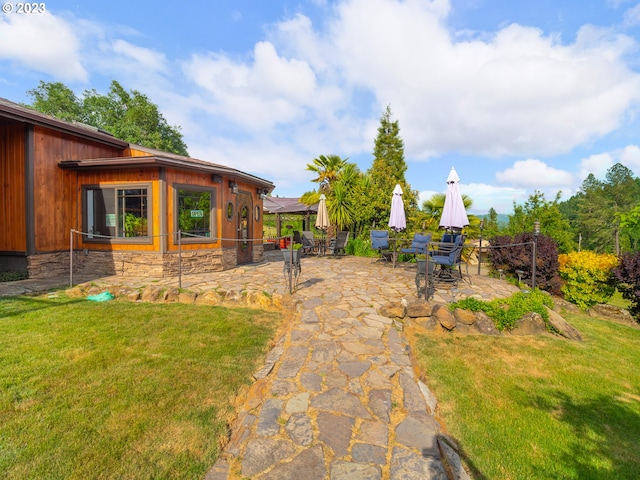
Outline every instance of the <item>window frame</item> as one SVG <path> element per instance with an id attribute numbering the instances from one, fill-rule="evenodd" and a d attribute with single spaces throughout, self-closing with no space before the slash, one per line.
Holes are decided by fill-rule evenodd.
<path id="1" fill-rule="evenodd" d="M 83 243 L 110 244 L 153 244 L 153 196 L 152 183 L 146 182 L 136 182 L 134 183 L 116 183 L 88 184 L 82 185 L 81 191 L 82 199 L 82 225 L 84 234 Z M 109 238 L 95 237 L 91 237 L 89 222 L 89 206 L 88 191 L 98 191 L 113 190 L 114 213 L 106 212 L 104 213 L 113 214 L 118 219 L 118 192 L 122 190 L 135 190 L 137 189 L 146 189 L 146 209 L 147 235 L 136 237 L 124 237 L 117 236 L 118 232 L 118 223 L 116 219 L 115 231 L 116 235 Z M 102 232 L 95 235 L 106 235 Z"/>
<path id="2" fill-rule="evenodd" d="M 188 184 L 182 184 L 176 183 L 172 185 L 173 191 L 173 230 L 175 233 L 175 241 L 178 242 L 177 234 L 179 230 L 179 191 L 183 190 L 191 192 L 207 192 L 211 194 L 211 199 L 209 209 L 209 227 L 210 237 L 197 237 L 181 236 L 180 243 L 185 244 L 212 244 L 218 242 L 218 233 L 217 217 L 216 213 L 217 209 L 217 188 L 214 186 L 208 186 Z"/>

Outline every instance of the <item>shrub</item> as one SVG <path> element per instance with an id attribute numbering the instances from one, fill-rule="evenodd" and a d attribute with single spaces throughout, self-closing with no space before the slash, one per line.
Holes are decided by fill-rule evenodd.
<path id="1" fill-rule="evenodd" d="M 532 271 L 532 244 L 534 237 L 533 233 L 526 232 L 513 236 L 497 236 L 490 239 L 491 246 L 490 255 L 493 270 L 501 269 L 506 273 L 515 278 L 517 269 L 524 272 L 522 279 L 531 285 Z M 556 294 L 560 294 L 561 280 L 558 274 L 558 263 L 557 244 L 551 237 L 544 235 L 539 235 L 537 239 L 536 268 L 536 287 Z"/>
<path id="2" fill-rule="evenodd" d="M 559 274 L 565 282 L 561 289 L 565 299 L 575 304 L 584 310 L 598 303 L 604 303 L 615 293 L 615 288 L 611 280 L 612 270 L 618 263 L 618 258 L 612 254 L 599 254 L 592 251 L 582 251 L 559 255 Z"/>
<path id="3" fill-rule="evenodd" d="M 617 288 L 622 294 L 623 298 L 630 301 L 631 305 L 629 311 L 639 324 L 640 322 L 640 252 L 623 254 L 617 267 L 613 269 L 613 273 Z"/>
<path id="4" fill-rule="evenodd" d="M 14 272 L 0 272 L 0 282 L 6 282 L 22 280 L 29 278 L 27 273 Z"/>
<path id="5" fill-rule="evenodd" d="M 357 237 L 349 240 L 346 247 L 346 253 L 349 255 L 362 256 L 367 257 L 374 256 L 378 253 L 370 248 L 370 241 L 359 237 Z"/>
<path id="6" fill-rule="evenodd" d="M 483 311 L 493 320 L 497 329 L 501 331 L 513 329 L 517 321 L 528 313 L 535 312 L 539 314 L 548 322 L 548 313 L 545 307 L 553 308 L 553 302 L 550 296 L 537 289 L 528 293 L 522 292 L 518 292 L 507 298 L 495 299 L 489 302 L 482 301 L 472 297 L 451 304 L 449 308 L 452 309 L 459 308 L 474 311 Z M 547 328 L 550 328 L 547 322 Z"/>

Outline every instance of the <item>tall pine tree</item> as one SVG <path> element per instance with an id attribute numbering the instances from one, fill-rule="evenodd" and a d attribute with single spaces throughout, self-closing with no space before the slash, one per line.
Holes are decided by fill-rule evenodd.
<path id="1" fill-rule="evenodd" d="M 391 120 L 392 111 L 388 105 L 381 118 L 373 152 L 374 158 L 372 166 L 368 171 L 369 183 L 366 206 L 363 211 L 367 218 L 363 220 L 371 226 L 383 228 L 388 222 L 390 214 L 390 207 L 393 190 L 396 184 L 400 185 L 404 193 L 403 198 L 406 213 L 417 209 L 417 192 L 412 190 L 405 178 L 407 167 L 404 157 L 404 144 L 400 134 L 399 122 Z"/>

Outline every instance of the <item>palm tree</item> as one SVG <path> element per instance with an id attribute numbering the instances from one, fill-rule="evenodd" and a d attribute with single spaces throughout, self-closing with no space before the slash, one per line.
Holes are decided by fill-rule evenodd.
<path id="1" fill-rule="evenodd" d="M 320 194 L 324 193 L 326 197 L 330 223 L 329 236 L 337 229 L 342 229 L 354 223 L 355 213 L 351 194 L 356 183 L 360 181 L 362 175 L 356 164 L 351 163 L 337 155 L 320 156 L 307 165 L 307 170 L 314 172 L 317 176 L 312 181 L 319 184 L 318 190 L 307 192 L 301 197 L 300 201 L 307 204 L 318 203 Z"/>
<path id="2" fill-rule="evenodd" d="M 319 184 L 319 190 L 326 195 L 331 192 L 334 183 L 340 176 L 342 171 L 347 164 L 348 159 L 343 159 L 337 155 L 329 155 L 327 156 L 321 155 L 317 158 L 313 159 L 312 163 L 307 164 L 307 170 L 314 172 L 318 176 L 311 181 Z"/>

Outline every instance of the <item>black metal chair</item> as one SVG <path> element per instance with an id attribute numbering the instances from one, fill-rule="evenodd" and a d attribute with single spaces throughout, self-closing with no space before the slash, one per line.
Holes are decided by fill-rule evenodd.
<path id="1" fill-rule="evenodd" d="M 313 232 L 309 231 L 302 231 L 302 246 L 303 244 L 302 251 L 305 253 L 313 253 L 316 248 L 316 243 L 315 238 Z"/>
<path id="2" fill-rule="evenodd" d="M 329 247 L 329 252 L 336 257 L 339 252 L 345 253 L 346 247 L 348 241 L 349 233 L 348 231 L 341 231 L 337 233 L 336 237 L 331 240 Z"/>
<path id="3" fill-rule="evenodd" d="M 463 245 L 467 235 L 459 235 L 451 245 L 445 244 L 441 242 L 437 244 L 439 248 L 430 253 L 429 260 L 436 265 L 441 265 L 439 271 L 433 273 L 435 281 L 443 281 L 453 283 L 457 285 L 459 280 L 463 278 L 461 269 Z"/>

